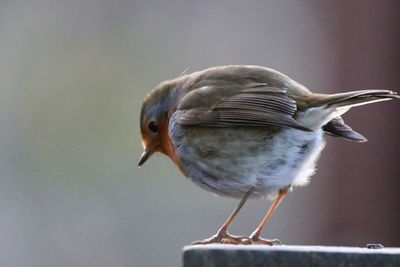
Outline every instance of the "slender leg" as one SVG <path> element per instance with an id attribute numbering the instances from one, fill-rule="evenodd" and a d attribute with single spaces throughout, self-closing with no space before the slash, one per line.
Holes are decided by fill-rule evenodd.
<path id="1" fill-rule="evenodd" d="M 233 236 L 228 233 L 227 230 L 236 216 L 247 200 L 253 191 L 255 189 L 253 188 L 246 193 L 242 199 L 239 204 L 219 230 L 216 235 L 215 235 L 210 238 L 204 240 L 192 242 L 194 243 L 191 244 L 196 245 L 205 244 L 216 243 L 239 244 L 249 244 L 251 243 L 249 239 L 250 238 L 239 236 Z"/>
<path id="2" fill-rule="evenodd" d="M 280 203 L 286 195 L 289 189 L 289 187 L 287 188 L 281 189 L 272 204 L 270 208 L 261 222 L 254 232 L 249 237 L 252 243 L 267 244 L 267 245 L 280 244 L 280 241 L 276 239 L 270 240 L 264 239 L 260 237 L 261 234 L 265 226 L 276 209 L 279 205 Z"/>

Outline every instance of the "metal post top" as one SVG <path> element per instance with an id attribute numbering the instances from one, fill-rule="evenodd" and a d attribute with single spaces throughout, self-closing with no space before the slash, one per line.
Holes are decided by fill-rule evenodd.
<path id="1" fill-rule="evenodd" d="M 228 245 L 213 244 L 209 245 L 205 245 L 187 246 L 183 248 L 183 267 L 218 266 L 222 266 L 226 267 L 233 266 L 245 266 L 249 267 L 256 266 L 294 266 L 298 267 L 305 266 L 359 266 L 368 267 L 383 266 L 391 267 L 400 266 L 400 248 L 384 248 L 378 244 L 369 244 L 369 248 L 365 247 L 347 247 L 325 246 L 303 246 L 281 245 L 274 246 L 260 245 Z"/>
<path id="2" fill-rule="evenodd" d="M 183 252 L 190 251 L 205 251 L 209 250 L 218 251 L 242 251 L 273 252 L 296 252 L 307 253 L 311 252 L 326 253 L 355 253 L 378 254 L 396 254 L 400 255 L 400 247 L 384 247 L 380 244 L 369 244 L 364 247 L 331 246 L 314 246 L 292 245 L 276 245 L 272 246 L 264 245 L 241 245 L 219 244 L 210 244 L 208 245 L 191 245 L 183 247 Z"/>

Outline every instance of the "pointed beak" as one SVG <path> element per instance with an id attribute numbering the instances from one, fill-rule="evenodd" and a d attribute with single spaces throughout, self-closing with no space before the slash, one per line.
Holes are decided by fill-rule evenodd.
<path id="1" fill-rule="evenodd" d="M 147 147 L 142 154 L 138 163 L 138 167 L 139 167 L 145 163 L 153 153 L 153 149 L 151 147 Z"/>

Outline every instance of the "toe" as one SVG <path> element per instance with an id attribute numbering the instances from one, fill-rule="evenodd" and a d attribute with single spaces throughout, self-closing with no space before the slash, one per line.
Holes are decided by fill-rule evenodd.
<path id="1" fill-rule="evenodd" d="M 250 239 L 253 244 L 258 244 L 271 245 L 269 246 L 275 245 L 279 245 L 282 243 L 277 239 L 266 239 L 256 236 L 251 236 Z"/>
<path id="2" fill-rule="evenodd" d="M 216 235 L 215 235 L 211 237 L 203 240 L 199 240 L 192 243 L 192 245 L 203 245 L 215 243 L 221 243 L 222 239 L 220 236 Z"/>

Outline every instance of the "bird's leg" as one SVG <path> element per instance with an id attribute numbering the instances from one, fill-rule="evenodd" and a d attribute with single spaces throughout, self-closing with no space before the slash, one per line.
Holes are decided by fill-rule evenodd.
<path id="1" fill-rule="evenodd" d="M 242 236 L 236 236 L 230 235 L 227 231 L 227 230 L 236 216 L 247 200 L 255 188 L 251 188 L 244 196 L 240 202 L 239 204 L 216 234 L 210 238 L 204 240 L 192 242 L 194 243 L 191 244 L 196 245 L 201 245 L 214 243 L 237 244 L 251 244 L 249 238 Z"/>
<path id="2" fill-rule="evenodd" d="M 269 245 L 280 244 L 280 242 L 278 239 L 274 239 L 270 240 L 261 238 L 260 236 L 265 226 L 276 209 L 279 205 L 280 203 L 286 195 L 290 187 L 286 187 L 288 188 L 281 189 L 272 204 L 270 208 L 261 222 L 254 232 L 250 235 L 249 239 L 250 239 L 251 243 L 256 244 L 265 244 Z"/>

